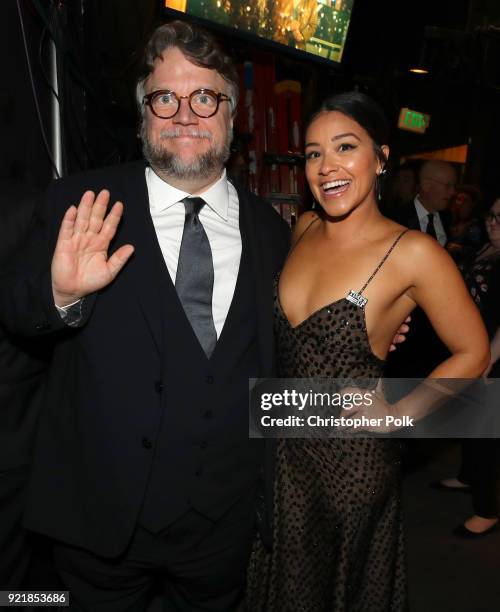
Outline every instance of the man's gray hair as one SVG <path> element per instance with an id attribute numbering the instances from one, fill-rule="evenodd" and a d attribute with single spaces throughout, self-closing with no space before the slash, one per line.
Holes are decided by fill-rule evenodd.
<path id="1" fill-rule="evenodd" d="M 136 92 L 136 99 L 142 116 L 144 112 L 142 101 L 146 93 L 145 86 L 146 81 L 154 69 L 154 61 L 162 56 L 163 52 L 170 48 L 178 48 L 189 61 L 198 66 L 214 70 L 223 77 L 230 87 L 229 95 L 231 99 L 230 103 L 233 116 L 235 112 L 239 97 L 238 76 L 235 66 L 230 56 L 225 53 L 211 34 L 205 30 L 183 21 L 177 20 L 158 27 L 152 35 L 145 49 L 143 68 L 137 83 Z"/>

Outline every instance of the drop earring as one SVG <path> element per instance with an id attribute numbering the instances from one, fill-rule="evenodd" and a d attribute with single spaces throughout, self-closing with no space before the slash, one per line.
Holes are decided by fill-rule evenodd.
<path id="1" fill-rule="evenodd" d="M 376 198 L 379 203 L 382 199 L 382 189 L 381 182 L 387 173 L 387 172 L 386 168 L 383 168 L 376 176 L 376 187 L 375 185 L 376 193 Z"/>

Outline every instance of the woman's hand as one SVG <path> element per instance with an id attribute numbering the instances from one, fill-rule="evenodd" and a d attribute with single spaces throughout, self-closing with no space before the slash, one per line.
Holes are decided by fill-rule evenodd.
<path id="1" fill-rule="evenodd" d="M 370 392 L 370 401 L 365 400 L 361 405 L 353 407 L 349 409 L 343 409 L 338 418 L 351 419 L 358 419 L 360 424 L 355 426 L 347 426 L 342 429 L 343 431 L 353 433 L 365 431 L 376 433 L 390 433 L 402 427 L 403 423 L 397 413 L 397 406 L 387 403 L 383 390 L 382 378 L 378 384 L 376 389 Z M 359 394 L 366 397 L 367 393 L 367 389 L 351 388 L 342 389 L 342 395 L 351 394 Z"/>

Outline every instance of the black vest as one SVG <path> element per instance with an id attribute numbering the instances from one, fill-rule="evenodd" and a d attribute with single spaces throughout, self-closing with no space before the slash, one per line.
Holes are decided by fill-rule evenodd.
<path id="1" fill-rule="evenodd" d="M 164 264 L 160 266 L 163 306 L 163 378 L 158 383 L 158 392 L 162 393 L 161 420 L 156 442 L 156 449 L 139 521 L 142 526 L 153 532 L 161 531 L 191 508 L 212 519 L 217 519 L 250 487 L 255 485 L 261 475 L 263 455 L 261 443 L 248 437 L 248 379 L 259 375 L 259 357 L 257 333 L 257 313 L 254 275 L 244 224 L 240 215 L 240 229 L 242 237 L 242 254 L 234 295 L 223 329 L 211 358 L 207 359 L 186 317 Z"/>

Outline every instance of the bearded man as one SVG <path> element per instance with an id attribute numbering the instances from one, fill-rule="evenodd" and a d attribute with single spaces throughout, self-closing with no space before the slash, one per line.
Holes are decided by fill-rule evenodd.
<path id="1" fill-rule="evenodd" d="M 25 525 L 52 538 L 57 568 L 70 593 L 70 609 L 109 612 L 144 610 L 152 581 L 159 576 L 165 588 L 165 611 L 235 611 L 245 583 L 245 572 L 253 536 L 264 453 L 259 441 L 248 440 L 248 378 L 273 375 L 272 284 L 288 249 L 288 229 L 269 205 L 229 183 L 224 167 L 228 157 L 238 90 L 235 68 L 210 35 L 181 21 L 160 26 L 147 45 L 144 71 L 137 88 L 142 122 L 141 133 L 145 160 L 72 176 L 53 183 L 39 212 L 38 225 L 15 281 L 4 280 L 0 304 L 0 315 L 13 331 L 55 338 L 55 349 L 39 431 Z"/>

